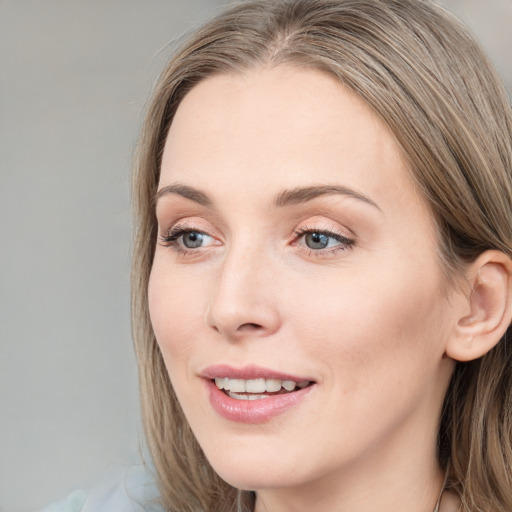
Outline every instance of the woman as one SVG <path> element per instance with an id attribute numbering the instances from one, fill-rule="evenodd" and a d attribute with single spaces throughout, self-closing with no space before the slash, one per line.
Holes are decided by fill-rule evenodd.
<path id="1" fill-rule="evenodd" d="M 145 428 L 164 508 L 175 511 L 279 510 L 451 512 L 512 511 L 512 356 L 510 333 L 512 313 L 512 119 L 509 101 L 497 76 L 475 41 L 448 13 L 427 0 L 253 0 L 231 8 L 193 34 L 172 60 L 157 83 L 142 133 L 134 178 L 136 233 L 133 273 L 133 322 L 140 373 Z"/>

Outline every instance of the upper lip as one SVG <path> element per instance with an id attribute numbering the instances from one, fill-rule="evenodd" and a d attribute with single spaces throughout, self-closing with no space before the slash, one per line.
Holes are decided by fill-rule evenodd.
<path id="1" fill-rule="evenodd" d="M 220 364 L 207 367 L 200 372 L 201 377 L 209 379 L 222 378 L 243 379 L 245 380 L 263 378 L 267 379 L 288 380 L 296 382 L 312 381 L 313 379 L 307 377 L 294 375 L 255 365 L 251 365 L 240 367 L 234 367 L 224 364 Z"/>

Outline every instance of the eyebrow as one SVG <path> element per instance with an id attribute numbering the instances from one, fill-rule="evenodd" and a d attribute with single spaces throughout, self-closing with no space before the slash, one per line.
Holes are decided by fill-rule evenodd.
<path id="1" fill-rule="evenodd" d="M 326 195 L 334 195 L 338 194 L 354 198 L 371 205 L 379 210 L 381 210 L 379 206 L 376 203 L 366 196 L 356 191 L 346 187 L 330 185 L 321 186 L 301 187 L 283 191 L 278 195 L 274 201 L 274 205 L 277 207 L 282 207 L 310 201 L 318 197 Z"/>
<path id="2" fill-rule="evenodd" d="M 282 191 L 276 197 L 273 202 L 274 206 L 279 208 L 291 205 L 294 205 L 310 201 L 321 196 L 338 194 L 354 198 L 381 210 L 376 203 L 366 196 L 356 191 L 346 187 L 331 185 L 323 185 L 321 186 L 299 187 Z M 173 184 L 161 188 L 156 194 L 154 200 L 155 204 L 162 197 L 171 194 L 175 194 L 193 201 L 203 206 L 212 208 L 214 206 L 214 202 L 210 195 L 205 192 L 183 184 Z"/>
<path id="3" fill-rule="evenodd" d="M 201 205 L 208 207 L 213 207 L 213 201 L 211 197 L 206 193 L 192 187 L 186 185 L 180 184 L 172 184 L 174 185 L 169 185 L 162 188 L 156 193 L 154 200 L 154 205 L 162 197 L 170 194 L 174 194 L 191 200 Z"/>

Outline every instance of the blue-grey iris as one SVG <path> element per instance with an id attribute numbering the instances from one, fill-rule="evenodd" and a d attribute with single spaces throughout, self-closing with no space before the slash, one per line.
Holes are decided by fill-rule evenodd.
<path id="1" fill-rule="evenodd" d="M 192 232 L 188 232 L 183 234 L 183 245 L 188 248 L 197 248 L 201 246 L 203 242 L 203 238 L 204 236 L 202 233 L 193 231 Z"/>
<path id="2" fill-rule="evenodd" d="M 329 242 L 330 237 L 322 233 L 315 232 L 306 234 L 305 238 L 305 242 L 307 246 L 311 249 L 323 249 L 327 247 Z"/>

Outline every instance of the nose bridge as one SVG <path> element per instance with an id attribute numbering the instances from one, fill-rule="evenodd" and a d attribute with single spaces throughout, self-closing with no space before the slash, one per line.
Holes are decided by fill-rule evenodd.
<path id="1" fill-rule="evenodd" d="M 261 336 L 270 334 L 276 330 L 279 323 L 279 317 L 274 287 L 272 283 L 272 266 L 269 258 L 264 255 L 265 251 L 257 250 L 254 244 L 249 241 L 244 244 L 233 245 L 227 252 L 218 272 L 215 288 L 210 299 L 207 315 L 207 321 L 209 325 L 219 332 L 230 338 L 236 338 L 248 334 Z"/>

